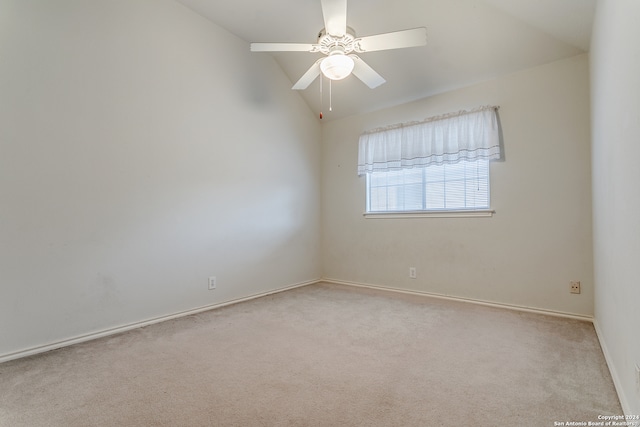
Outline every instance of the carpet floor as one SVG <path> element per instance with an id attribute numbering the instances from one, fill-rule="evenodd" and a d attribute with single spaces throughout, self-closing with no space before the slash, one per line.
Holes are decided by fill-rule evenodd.
<path id="1" fill-rule="evenodd" d="M 557 423 L 598 421 L 598 416 L 623 414 L 592 324 L 587 322 L 426 297 L 322 283 L 296 289 L 37 355 L 0 364 L 0 426 L 417 426 L 553 426 Z"/>

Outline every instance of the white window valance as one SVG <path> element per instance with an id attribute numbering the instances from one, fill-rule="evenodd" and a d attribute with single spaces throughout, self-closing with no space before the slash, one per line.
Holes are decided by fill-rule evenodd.
<path id="1" fill-rule="evenodd" d="M 461 111 L 426 119 L 422 121 L 398 124 L 366 132 L 361 135 L 359 141 L 358 166 L 358 175 L 379 171 L 386 171 L 455 163 L 463 160 L 500 159 L 499 125 L 496 112 L 499 107 L 493 106 L 485 106 L 468 111 Z"/>

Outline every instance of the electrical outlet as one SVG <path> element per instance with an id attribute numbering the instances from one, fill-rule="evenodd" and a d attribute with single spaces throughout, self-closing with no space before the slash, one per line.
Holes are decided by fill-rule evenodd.
<path id="1" fill-rule="evenodd" d="M 414 267 L 410 267 L 409 270 L 409 277 L 413 279 L 416 279 L 417 277 L 416 268 Z"/>
<path id="2" fill-rule="evenodd" d="M 214 276 L 210 276 L 208 279 L 208 289 L 211 290 L 216 289 L 216 277 Z"/>
<path id="3" fill-rule="evenodd" d="M 576 294 L 580 294 L 581 292 L 581 290 L 580 281 L 571 281 L 570 284 L 570 293 Z"/>

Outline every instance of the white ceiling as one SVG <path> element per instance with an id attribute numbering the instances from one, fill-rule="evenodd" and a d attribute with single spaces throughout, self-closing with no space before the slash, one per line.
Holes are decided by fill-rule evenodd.
<path id="1" fill-rule="evenodd" d="M 355 30 L 357 37 L 425 26 L 428 34 L 428 45 L 423 47 L 365 53 L 360 56 L 388 81 L 377 89 L 370 89 L 353 76 L 332 84 L 333 112 L 328 111 L 328 92 L 325 83 L 324 118 L 329 120 L 388 107 L 582 53 L 588 51 L 596 0 L 348 0 L 347 24 Z M 315 43 L 318 31 L 324 27 L 320 0 L 177 0 L 181 3 L 246 41 L 249 50 L 249 42 L 282 42 Z M 272 55 L 281 66 L 293 85 L 321 54 L 301 52 L 253 53 L 257 55 Z M 320 112 L 319 78 L 302 95 L 313 111 Z"/>

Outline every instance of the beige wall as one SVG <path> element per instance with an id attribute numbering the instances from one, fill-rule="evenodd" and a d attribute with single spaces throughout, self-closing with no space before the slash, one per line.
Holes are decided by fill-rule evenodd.
<path id="1" fill-rule="evenodd" d="M 608 360 L 623 408 L 627 414 L 640 414 L 640 384 L 637 379 L 636 366 L 640 367 L 640 283 L 638 276 L 640 257 L 640 168 L 638 164 L 640 157 L 640 60 L 638 44 L 640 37 L 640 3 L 636 0 L 608 0 L 598 2 L 592 40 L 591 67 L 592 83 L 593 181 L 595 301 L 595 317 L 600 339 Z"/>
<path id="2" fill-rule="evenodd" d="M 323 201 L 323 259 L 324 277 L 332 279 L 440 294 L 584 315 L 593 315 L 593 299 L 590 164 L 589 89 L 588 57 L 580 56 L 528 70 L 491 81 L 385 110 L 325 123 L 323 127 Z M 365 179 L 356 174 L 358 136 L 363 131 L 380 126 L 422 118 L 487 104 L 498 105 L 503 131 L 506 161 L 491 164 L 491 203 L 497 214 L 490 218 L 365 219 L 362 214 L 365 206 Z M 582 295 L 569 294 L 570 280 L 582 281 Z M 417 279 L 408 278 L 408 267 L 417 267 Z"/>
<path id="3" fill-rule="evenodd" d="M 172 0 L 66 0 L 46 1 L 2 0 L 0 8 L 0 360 L 20 351 L 153 318 L 267 291 L 319 278 L 320 125 L 274 61 L 263 55 L 251 55 L 247 44 Z M 207 290 L 207 277 L 217 275 L 218 290 Z"/>

